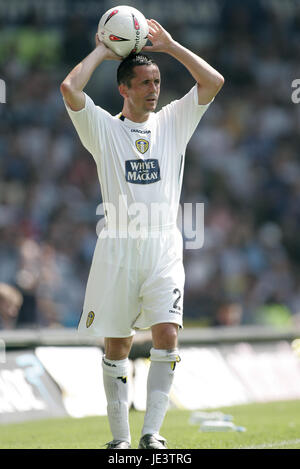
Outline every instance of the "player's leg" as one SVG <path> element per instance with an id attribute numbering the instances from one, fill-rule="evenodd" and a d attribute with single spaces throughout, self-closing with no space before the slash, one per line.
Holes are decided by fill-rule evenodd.
<path id="1" fill-rule="evenodd" d="M 152 334 L 153 348 L 151 349 L 150 356 L 151 363 L 148 376 L 147 385 L 147 403 L 143 429 L 139 447 L 146 449 L 158 449 L 166 447 L 166 443 L 163 437 L 159 436 L 159 432 L 168 408 L 170 390 L 173 382 L 176 363 L 180 360 L 177 347 L 177 341 L 178 325 L 173 323 L 162 323 L 152 326 Z"/>
<path id="2" fill-rule="evenodd" d="M 108 418 L 114 439 L 122 442 L 121 446 L 110 444 L 107 447 L 126 448 L 130 443 L 130 435 L 128 421 L 128 370 L 129 364 L 128 357 L 131 347 L 134 331 L 131 326 L 139 312 L 140 307 L 139 292 L 139 272 L 134 267 L 136 263 L 136 251 L 129 238 L 119 238 L 111 237 L 105 227 L 100 233 L 97 243 L 89 276 L 86 291 L 83 312 L 78 329 L 82 333 L 94 337 L 105 337 L 105 350 L 102 365 L 104 389 L 106 394 Z"/>
<path id="3" fill-rule="evenodd" d="M 133 336 L 125 338 L 105 338 L 105 354 L 102 362 L 104 387 L 107 400 L 107 411 L 110 427 L 113 437 L 113 441 L 108 444 L 108 448 L 121 449 L 130 448 L 131 438 L 130 434 L 129 421 L 128 390 L 128 364 L 129 366 L 128 356 L 131 348 Z"/>
<path id="4" fill-rule="evenodd" d="M 132 327 L 144 329 L 151 326 L 153 346 L 150 353 L 151 362 L 147 382 L 147 399 L 146 410 L 139 448 L 146 449 L 162 449 L 166 447 L 165 441 L 159 434 L 169 403 L 169 396 L 174 377 L 176 362 L 180 361 L 177 348 L 178 327 L 182 327 L 183 308 L 184 270 L 182 259 L 182 237 L 180 232 L 176 230 L 162 230 L 159 237 L 150 238 L 143 253 L 143 259 L 147 260 L 149 269 L 140 290 L 140 296 L 142 300 L 141 313 Z"/>
<path id="5" fill-rule="evenodd" d="M 112 360 L 122 360 L 127 358 L 131 349 L 132 342 L 133 340 L 133 336 L 129 336 L 131 337 L 119 338 L 105 338 L 105 355 L 107 359 Z"/>

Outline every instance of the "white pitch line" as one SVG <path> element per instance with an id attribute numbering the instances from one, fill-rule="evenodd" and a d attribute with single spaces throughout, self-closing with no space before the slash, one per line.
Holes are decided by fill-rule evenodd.
<path id="1" fill-rule="evenodd" d="M 238 449 L 269 449 L 283 447 L 287 445 L 293 445 L 300 444 L 300 439 L 297 439 L 293 440 L 287 440 L 274 443 L 258 445 L 256 446 L 252 446 L 240 448 Z"/>

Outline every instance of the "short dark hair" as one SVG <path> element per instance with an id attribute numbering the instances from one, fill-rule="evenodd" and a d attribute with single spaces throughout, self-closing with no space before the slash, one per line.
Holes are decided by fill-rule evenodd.
<path id="1" fill-rule="evenodd" d="M 135 77 L 134 67 L 138 66 L 147 65 L 145 66 L 153 65 L 157 65 L 152 59 L 147 56 L 143 54 L 131 54 L 125 58 L 120 64 L 117 71 L 117 79 L 118 85 L 124 84 L 130 88 L 131 84 L 131 79 Z"/>

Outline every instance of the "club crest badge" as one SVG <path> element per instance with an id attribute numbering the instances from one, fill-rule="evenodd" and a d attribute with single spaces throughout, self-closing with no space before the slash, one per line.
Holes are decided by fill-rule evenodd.
<path id="1" fill-rule="evenodd" d="M 146 153 L 149 147 L 149 142 L 147 140 L 143 139 L 137 139 L 135 143 L 136 147 L 140 153 L 144 154 L 145 153 Z"/>
<path id="2" fill-rule="evenodd" d="M 89 328 L 92 324 L 94 320 L 95 316 L 95 313 L 92 311 L 91 310 L 88 314 L 86 322 L 86 327 Z"/>

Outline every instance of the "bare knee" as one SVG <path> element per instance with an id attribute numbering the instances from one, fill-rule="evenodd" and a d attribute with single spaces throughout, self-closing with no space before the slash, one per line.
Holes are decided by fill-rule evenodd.
<path id="1" fill-rule="evenodd" d="M 126 338 L 105 338 L 105 355 L 107 359 L 114 360 L 122 360 L 128 357 L 131 348 L 133 337 L 128 337 Z"/>
<path id="2" fill-rule="evenodd" d="M 152 326 L 152 335 L 153 347 L 157 349 L 172 349 L 177 347 L 178 329 L 178 325 L 173 323 L 160 323 Z"/>

